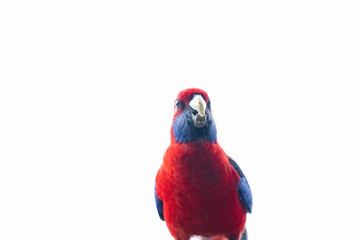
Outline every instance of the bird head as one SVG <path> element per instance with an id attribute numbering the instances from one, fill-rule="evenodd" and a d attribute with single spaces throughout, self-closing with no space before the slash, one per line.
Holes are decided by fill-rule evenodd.
<path id="1" fill-rule="evenodd" d="M 216 128 L 211 111 L 210 100 L 206 92 L 200 89 L 194 88 L 181 91 L 178 95 L 175 101 L 173 122 L 171 132 L 171 137 L 173 142 L 181 143 L 203 141 L 201 140 L 209 141 L 215 143 L 216 141 Z"/>

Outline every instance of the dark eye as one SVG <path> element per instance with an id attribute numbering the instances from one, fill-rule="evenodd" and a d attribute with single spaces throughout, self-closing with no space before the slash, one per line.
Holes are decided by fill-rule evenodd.
<path id="1" fill-rule="evenodd" d="M 175 105 L 177 109 L 181 109 L 183 106 L 183 102 L 178 100 L 176 100 Z"/>

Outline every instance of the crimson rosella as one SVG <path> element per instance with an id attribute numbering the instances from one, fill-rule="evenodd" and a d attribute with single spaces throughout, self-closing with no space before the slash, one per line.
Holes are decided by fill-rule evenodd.
<path id="1" fill-rule="evenodd" d="M 163 162 L 156 176 L 155 193 L 156 206 L 161 219 L 165 221 L 172 236 L 177 240 L 188 240 L 194 236 L 204 239 L 226 239 L 230 240 L 247 239 L 247 235 L 245 227 L 246 214 L 252 212 L 252 193 L 246 178 L 237 163 L 226 154 L 217 142 L 217 132 L 211 109 L 209 97 L 205 91 L 193 88 L 184 90 L 180 92 L 175 102 L 175 111 L 171 131 L 171 142 L 163 158 Z"/>

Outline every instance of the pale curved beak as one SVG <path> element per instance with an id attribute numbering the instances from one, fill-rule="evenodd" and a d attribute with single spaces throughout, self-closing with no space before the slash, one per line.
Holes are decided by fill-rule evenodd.
<path id="1" fill-rule="evenodd" d="M 193 121 L 196 128 L 201 128 L 205 126 L 207 121 L 205 112 L 207 106 L 205 101 L 201 95 L 195 95 L 191 101 L 190 100 L 189 105 L 193 110 L 197 110 L 192 114 Z"/>

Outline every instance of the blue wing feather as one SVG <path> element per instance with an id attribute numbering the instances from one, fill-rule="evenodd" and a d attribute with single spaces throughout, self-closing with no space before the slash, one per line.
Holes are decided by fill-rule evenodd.
<path id="1" fill-rule="evenodd" d="M 252 209 L 252 202 L 253 204 L 252 193 L 250 187 L 246 178 L 242 171 L 238 165 L 233 159 L 229 158 L 229 161 L 232 166 L 236 171 L 240 177 L 240 181 L 238 184 L 237 188 L 241 204 L 245 207 L 247 212 L 250 213 L 251 213 Z"/>
<path id="2" fill-rule="evenodd" d="M 163 201 L 157 197 L 156 192 L 156 183 L 155 185 L 155 198 L 156 206 L 160 219 L 164 221 L 163 208 Z"/>

